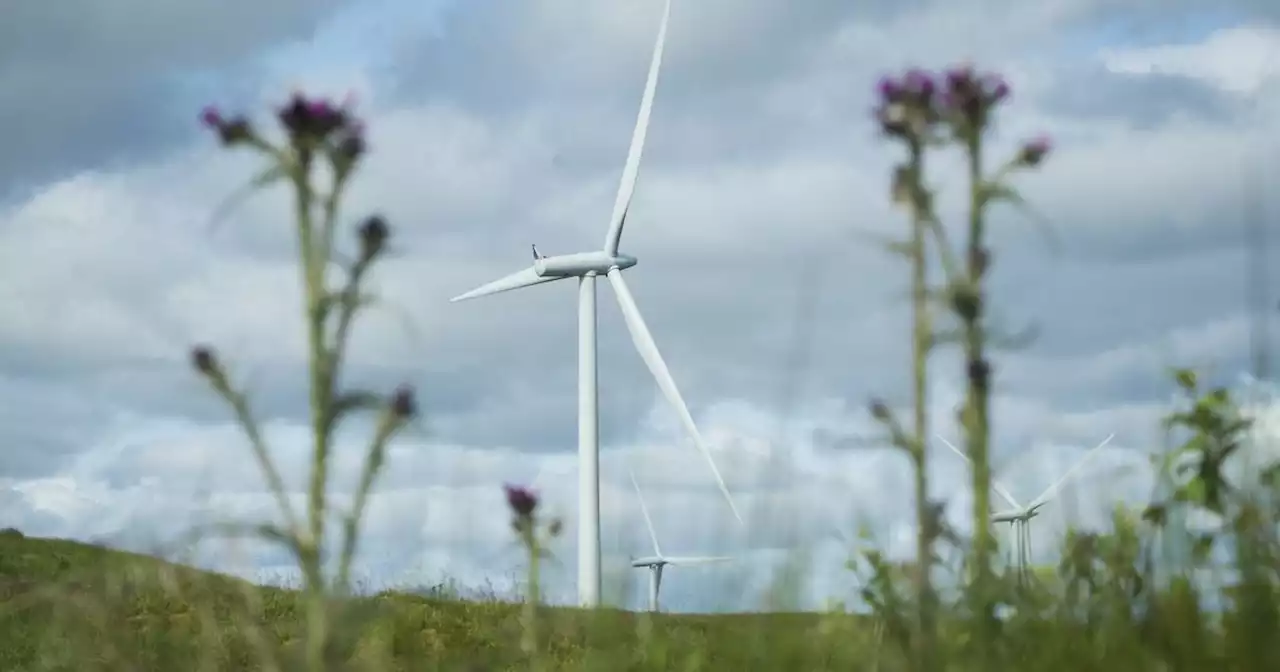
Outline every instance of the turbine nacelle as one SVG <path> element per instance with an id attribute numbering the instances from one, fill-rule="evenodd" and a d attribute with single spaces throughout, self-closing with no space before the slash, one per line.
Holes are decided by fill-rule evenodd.
<path id="1" fill-rule="evenodd" d="M 605 251 L 586 252 L 565 255 L 545 256 L 539 254 L 533 245 L 533 265 L 453 298 L 450 302 L 458 302 L 546 283 L 572 277 L 591 277 L 608 275 L 611 271 L 629 269 L 637 264 L 636 258 L 620 254 L 610 254 Z"/>
<path id="2" fill-rule="evenodd" d="M 992 517 L 992 522 L 997 523 L 1026 521 L 1039 515 L 1038 509 L 1045 504 L 1039 504 L 1024 510 L 1013 510 L 994 513 Z"/>
<path id="3" fill-rule="evenodd" d="M 661 566 L 668 564 L 668 561 L 664 558 L 656 556 L 651 556 L 647 557 L 635 558 L 631 560 L 631 566 L 634 568 Z"/>
<path id="4" fill-rule="evenodd" d="M 533 265 L 534 271 L 539 278 L 554 278 L 577 277 L 592 275 L 605 276 L 613 269 L 624 270 L 637 265 L 637 259 L 628 255 L 610 254 L 605 251 L 596 251 L 554 256 L 541 256 L 535 259 Z"/>

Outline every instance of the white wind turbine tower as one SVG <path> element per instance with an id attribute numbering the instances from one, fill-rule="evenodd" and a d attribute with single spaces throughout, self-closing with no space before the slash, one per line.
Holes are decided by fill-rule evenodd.
<path id="1" fill-rule="evenodd" d="M 1074 473 L 1097 451 L 1107 444 L 1114 436 L 1114 432 L 1089 451 L 1055 482 L 1044 491 L 1027 506 L 1020 504 L 1002 483 L 993 478 L 992 489 L 1013 508 L 1009 510 L 995 512 L 992 517 L 992 523 L 1009 523 L 1015 537 L 1016 566 L 1021 579 L 1026 576 L 1030 558 L 1030 537 L 1029 528 L 1030 520 L 1039 514 L 1039 509 L 1052 501 L 1057 495 L 1059 490 Z M 962 451 L 942 437 L 936 437 L 968 463 L 971 459 Z"/>
<path id="2" fill-rule="evenodd" d="M 638 483 L 632 470 L 628 466 L 628 473 L 636 493 L 650 538 L 653 544 L 654 556 L 635 558 L 630 562 L 633 568 L 648 568 L 650 573 L 649 590 L 649 610 L 655 612 L 659 610 L 659 592 L 664 568 L 669 565 L 676 566 L 686 566 L 726 562 L 734 559 L 727 556 L 665 556 L 661 550 L 653 524 Z"/>
<path id="3" fill-rule="evenodd" d="M 660 70 L 672 0 L 666 0 L 663 11 L 637 120 L 602 250 L 547 257 L 539 255 L 535 246 L 532 266 L 453 298 L 455 302 L 568 278 L 578 278 L 579 460 L 578 593 L 581 606 L 598 607 L 601 595 L 599 501 L 598 393 L 595 279 L 601 274 L 608 277 L 636 348 L 654 377 L 662 393 L 675 409 L 686 431 L 709 464 L 719 487 L 739 524 L 742 519 L 715 464 L 639 311 L 621 272 L 637 264 L 636 258 L 619 253 L 619 244 L 629 206 L 634 192 Z"/>

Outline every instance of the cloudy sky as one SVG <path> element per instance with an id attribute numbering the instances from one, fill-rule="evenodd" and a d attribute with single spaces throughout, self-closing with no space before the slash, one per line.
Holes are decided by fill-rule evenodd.
<path id="1" fill-rule="evenodd" d="M 468 586 L 506 588 L 520 567 L 501 498 L 501 482 L 535 480 L 569 527 L 547 579 L 554 600 L 573 599 L 575 343 L 573 288 L 566 282 L 456 305 L 447 298 L 528 264 L 530 242 L 546 255 L 591 249 L 604 233 L 661 7 L 660 0 L 411 2 L 407 0 L 115 2 L 21 0 L 1 30 L 0 180 L 0 522 L 33 534 L 102 540 L 145 549 L 209 518 L 262 519 L 272 511 L 236 426 L 184 364 L 191 343 L 214 343 L 252 394 L 290 483 L 301 489 L 306 444 L 298 290 L 285 194 L 263 193 L 215 228 L 209 214 L 244 181 L 253 161 L 221 152 L 195 121 L 207 101 L 262 117 L 295 87 L 339 97 L 354 91 L 373 149 L 351 195 L 349 220 L 382 211 L 394 227 L 397 254 L 375 278 L 387 307 L 369 315 L 357 334 L 351 379 L 386 389 L 407 380 L 421 391 L 424 423 L 397 444 L 367 528 L 360 575 L 371 585 L 427 585 L 447 576 Z M 629 285 L 749 520 L 738 530 L 631 345 L 607 286 L 600 289 L 603 533 L 610 595 L 637 605 L 639 585 L 625 586 L 627 556 L 651 551 L 625 467 L 633 464 L 667 553 L 733 553 L 732 567 L 669 572 L 663 598 L 672 609 L 756 608 L 788 557 L 809 567 L 796 607 L 849 596 L 843 543 L 864 521 L 896 556 L 910 555 L 909 476 L 902 455 L 865 445 L 876 432 L 862 410 L 870 397 L 906 402 L 905 269 L 865 235 L 902 232 L 902 218 L 888 207 L 888 170 L 896 156 L 867 117 L 877 76 L 912 65 L 939 67 L 964 59 L 1006 74 L 1015 92 L 991 148 L 994 156 L 1043 131 L 1059 145 L 1044 171 L 1020 179 L 1025 194 L 1052 222 L 1059 246 L 1013 212 L 994 218 L 994 293 L 1002 326 L 1040 328 L 1031 348 L 999 356 L 996 443 L 1001 476 L 1018 496 L 1032 499 L 1094 443 L 1116 435 L 1033 531 L 1037 558 L 1046 562 L 1066 521 L 1097 526 L 1114 502 L 1143 502 L 1153 483 L 1144 457 L 1158 446 L 1156 421 L 1172 395 L 1163 368 L 1174 363 L 1204 367 L 1215 379 L 1234 383 L 1249 366 L 1244 227 L 1250 210 L 1275 210 L 1261 186 L 1272 177 L 1280 104 L 1280 8 L 1259 1 L 923 0 L 888 2 L 677 0 L 645 165 L 622 249 L 640 259 Z M 287 576 L 286 558 L 274 550 L 206 551 L 202 563 L 266 578 Z M 935 490 L 961 521 L 970 501 L 959 460 L 939 444 L 932 463 Z M 932 393 L 939 432 L 951 436 L 960 382 L 953 358 L 940 357 Z M 365 428 L 353 425 L 342 439 L 335 488 L 349 493 Z M 937 163 L 943 214 L 956 221 L 961 186 L 953 156 Z"/>

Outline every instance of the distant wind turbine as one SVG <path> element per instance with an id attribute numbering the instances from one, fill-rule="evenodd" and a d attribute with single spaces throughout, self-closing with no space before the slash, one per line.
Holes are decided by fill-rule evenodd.
<path id="1" fill-rule="evenodd" d="M 723 556 L 667 556 L 663 554 L 649 513 L 640 488 L 632 470 L 628 467 L 629 476 L 636 493 L 654 550 L 654 556 L 635 558 L 630 562 L 633 568 L 648 568 L 650 572 L 649 593 L 649 610 L 656 612 L 659 608 L 659 594 L 663 571 L 666 566 L 685 566 L 727 562 L 734 558 Z"/>
<path id="2" fill-rule="evenodd" d="M 601 274 L 608 277 L 634 344 L 666 399 L 674 407 L 684 428 L 707 461 L 718 485 L 736 519 L 742 520 L 722 477 L 637 307 L 621 272 L 637 264 L 636 258 L 618 253 L 624 224 L 635 188 L 661 65 L 672 0 L 666 0 L 663 11 L 640 109 L 602 250 L 544 257 L 535 250 L 532 266 L 453 298 L 455 302 L 568 278 L 579 278 L 578 304 L 579 418 L 578 446 L 580 467 L 579 490 L 578 587 L 579 603 L 586 607 L 599 606 L 601 596 L 599 494 L 598 389 L 595 279 Z"/>
<path id="3" fill-rule="evenodd" d="M 1027 506 L 1021 505 L 1000 481 L 993 479 L 991 484 L 993 490 L 1013 508 L 1009 510 L 993 513 L 992 523 L 1009 523 L 1015 536 L 1016 565 L 1020 578 L 1025 578 L 1030 560 L 1030 539 L 1029 526 L 1030 520 L 1038 515 L 1039 509 L 1052 501 L 1069 478 L 1097 451 L 1107 444 L 1114 436 L 1114 432 L 1089 451 L 1065 473 Z M 939 440 L 967 462 L 971 462 L 969 457 L 962 451 L 939 435 Z"/>

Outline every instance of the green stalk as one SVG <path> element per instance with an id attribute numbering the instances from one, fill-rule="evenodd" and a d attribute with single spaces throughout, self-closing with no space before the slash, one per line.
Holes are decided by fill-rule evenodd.
<path id="1" fill-rule="evenodd" d="M 297 217 L 308 330 L 310 404 L 314 449 L 310 475 L 308 513 L 310 527 L 303 564 L 307 603 L 307 628 L 306 657 L 308 668 L 314 672 L 320 672 L 324 669 L 327 634 L 327 599 L 323 577 L 322 561 L 329 441 L 327 420 L 331 389 L 328 355 L 324 340 L 324 267 L 326 260 L 318 257 L 319 250 L 315 246 L 311 206 L 313 200 L 310 182 L 311 155 L 308 149 L 300 149 L 298 173 L 295 180 L 295 208 Z"/>
<path id="2" fill-rule="evenodd" d="M 928 476 L 925 446 L 928 433 L 928 360 L 933 340 L 932 327 L 929 310 L 928 273 L 925 241 L 929 231 L 929 213 L 926 209 L 923 180 L 924 164 L 924 148 L 918 139 L 910 143 L 909 171 L 912 194 L 912 227 L 909 248 L 912 269 L 911 292 L 912 299 L 913 439 L 910 453 L 913 462 L 916 503 L 917 541 L 916 591 L 917 595 L 917 669 L 923 672 L 936 669 L 936 615 L 930 576 L 934 525 L 928 497 Z"/>
<path id="3" fill-rule="evenodd" d="M 402 422 L 392 409 L 387 409 L 379 424 L 364 463 L 351 510 L 345 518 L 343 527 L 342 548 L 339 558 L 339 566 L 335 583 L 336 587 L 345 597 L 349 592 L 350 574 L 357 548 L 359 528 L 376 478 L 384 464 L 389 441 Z"/>
<path id="4" fill-rule="evenodd" d="M 525 542 L 529 555 L 528 573 L 527 577 L 528 593 L 522 612 L 522 629 L 521 648 L 528 657 L 532 669 L 539 669 L 537 645 L 537 612 L 540 601 L 540 551 L 535 527 L 532 519 L 524 521 L 527 527 L 524 532 Z"/>
<path id="5" fill-rule="evenodd" d="M 964 351 L 968 377 L 964 422 L 967 440 L 967 450 L 972 466 L 974 550 L 976 557 L 975 594 L 977 598 L 978 642 L 981 651 L 989 652 L 994 645 L 994 606 L 990 589 L 992 583 L 990 560 L 993 550 L 990 514 L 991 509 L 990 494 L 991 472 L 989 453 L 990 421 L 989 417 L 990 369 L 986 356 L 986 341 L 983 323 L 983 281 L 988 259 L 983 242 L 985 230 L 983 212 L 986 199 L 983 174 L 981 131 L 974 128 L 966 139 L 970 193 L 969 220 L 966 262 L 965 284 L 961 289 L 971 307 L 959 311 L 962 324 Z"/>

